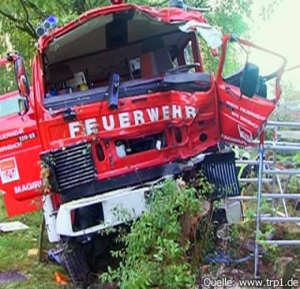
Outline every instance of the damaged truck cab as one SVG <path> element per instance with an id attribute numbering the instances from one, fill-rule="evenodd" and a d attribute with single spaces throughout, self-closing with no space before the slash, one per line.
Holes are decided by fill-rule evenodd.
<path id="1" fill-rule="evenodd" d="M 206 176 L 215 186 L 215 198 L 222 198 L 221 187 L 233 187 L 229 195 L 239 195 L 239 189 L 233 155 L 216 153 L 218 144 L 223 141 L 241 146 L 251 145 L 263 130 L 280 97 L 280 78 L 285 66 L 285 58 L 231 35 L 222 35 L 208 23 L 200 12 L 186 10 L 174 7 L 156 8 L 127 4 L 117 4 L 88 11 L 75 20 L 50 32 L 39 39 L 32 70 L 33 88 L 32 98 L 28 98 L 22 81 L 23 95 L 29 108 L 21 117 L 29 118 L 33 126 L 24 130 L 28 135 L 35 133 L 35 139 L 24 154 L 33 158 L 34 162 L 40 160 L 44 216 L 50 241 L 63 243 L 76 249 L 71 252 L 65 248 L 62 253 L 62 259 L 73 281 L 83 281 L 89 272 L 89 264 L 85 259 L 82 240 L 91 240 L 100 230 L 121 224 L 122 220 L 113 212 L 117 205 L 139 217 L 145 210 L 146 196 L 156 184 L 167 177 L 176 177 L 194 171 L 204 170 Z M 245 47 L 252 47 L 282 59 L 282 63 L 274 73 L 262 77 L 258 66 L 248 61 L 248 55 Z M 233 43 L 245 50 L 246 60 L 242 62 L 241 69 L 224 78 L 224 71 L 228 46 Z M 220 48 L 219 65 L 216 74 L 205 70 L 203 52 L 204 42 L 214 52 Z M 275 91 L 273 100 L 266 96 L 266 81 L 275 78 Z M 27 194 L 20 189 L 14 199 L 23 198 L 29 203 L 37 194 Z M 19 160 L 13 151 L 8 157 L 13 158 L 22 170 L 28 170 L 25 160 Z M 22 185 L 27 182 L 21 175 Z"/>

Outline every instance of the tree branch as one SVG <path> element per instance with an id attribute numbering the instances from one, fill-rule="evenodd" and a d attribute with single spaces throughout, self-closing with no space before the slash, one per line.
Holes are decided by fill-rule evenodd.
<path id="1" fill-rule="evenodd" d="M 22 6 L 26 16 L 26 21 L 25 22 L 29 21 L 29 15 L 25 5 L 23 1 L 24 0 L 19 0 Z"/>
<path id="2" fill-rule="evenodd" d="M 11 15 L 6 13 L 7 12 L 5 12 L 1 10 L 0 11 L 0 15 L 4 16 L 4 17 L 9 19 L 11 21 L 17 23 L 19 20 Z"/>
<path id="3" fill-rule="evenodd" d="M 33 32 L 30 28 L 29 30 L 29 27 L 19 25 L 15 23 L 16 28 L 17 28 L 22 31 L 26 33 L 31 37 L 35 39 L 37 39 L 38 38 L 34 30 Z"/>
<path id="4" fill-rule="evenodd" d="M 29 16 L 28 11 L 25 5 L 24 0 L 20 0 L 20 2 L 22 6 L 26 16 L 26 20 L 24 24 L 25 24 L 26 29 L 28 29 L 28 31 L 31 31 L 30 36 L 35 35 L 35 38 L 37 38 L 37 36 L 35 30 L 29 20 Z"/>
<path id="5" fill-rule="evenodd" d="M 34 10 L 37 15 L 43 19 L 47 18 L 46 17 L 46 16 L 37 6 L 37 5 L 28 0 L 24 0 L 27 2 L 25 2 L 30 8 Z"/>
<path id="6" fill-rule="evenodd" d="M 19 24 L 20 20 L 9 14 L 1 10 L 0 11 L 0 15 L 1 15 L 9 20 L 14 24 L 16 28 L 25 32 L 31 37 L 35 38 L 36 39 L 37 37 L 34 30 L 30 29 L 27 26 L 26 28 L 26 23 L 22 25 Z"/>

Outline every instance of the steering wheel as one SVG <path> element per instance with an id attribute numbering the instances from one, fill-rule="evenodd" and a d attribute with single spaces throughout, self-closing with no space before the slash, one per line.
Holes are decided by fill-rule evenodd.
<path id="1" fill-rule="evenodd" d="M 165 72 L 166 76 L 168 74 L 173 74 L 186 73 L 190 71 L 191 69 L 195 68 L 200 67 L 200 64 L 198 63 L 190 63 L 192 64 L 183 65 L 170 69 Z"/>

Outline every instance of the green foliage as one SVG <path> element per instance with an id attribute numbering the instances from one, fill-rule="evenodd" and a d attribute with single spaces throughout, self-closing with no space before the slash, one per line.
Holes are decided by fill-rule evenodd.
<path id="1" fill-rule="evenodd" d="M 1 31 L 0 36 L 1 38 L 0 55 L 4 56 L 7 51 L 17 50 L 24 56 L 28 69 L 31 65 L 31 61 L 35 50 L 35 45 L 37 38 L 35 31 L 36 27 L 44 21 L 46 17 L 53 14 L 57 16 L 59 20 L 59 26 L 73 19 L 78 15 L 90 9 L 101 6 L 109 5 L 109 0 L 57 0 L 49 1 L 39 0 L 2 0 L 2 4 L 0 8 L 0 23 Z M 206 15 L 210 23 L 219 27 L 223 33 L 233 33 L 242 36 L 246 35 L 249 27 L 249 21 L 251 14 L 251 5 L 252 1 L 242 0 L 226 1 L 216 0 L 213 6 L 214 11 Z M 218 58 L 213 58 L 209 49 L 204 44 L 203 51 L 204 64 L 208 71 L 215 71 L 217 66 Z M 145 0 L 141 1 L 133 0 L 131 3 L 154 6 L 166 6 L 169 1 L 161 1 Z M 187 0 L 185 3 L 193 7 L 205 7 L 210 5 L 211 1 L 201 1 Z M 267 5 L 265 11 L 271 8 Z M 30 75 L 30 68 L 28 72 Z"/>
<path id="2" fill-rule="evenodd" d="M 7 66 L 1 66 L 0 69 L 0 95 L 6 93 L 11 92 L 17 89 L 16 85 L 15 78 L 14 70 L 12 65 L 8 64 Z"/>
<path id="3" fill-rule="evenodd" d="M 102 274 L 101 279 L 110 283 L 117 281 L 122 289 L 137 288 L 151 288 L 155 286 L 159 288 L 191 288 L 196 283 L 196 274 L 199 264 L 195 265 L 191 260 L 190 255 L 192 244 L 190 240 L 190 226 L 192 218 L 200 213 L 201 209 L 201 203 L 195 189 L 184 186 L 179 186 L 174 180 L 166 180 L 161 187 L 154 189 L 149 200 L 148 206 L 148 210 L 132 225 L 130 233 L 120 237 L 126 246 L 125 251 L 113 252 L 113 255 L 122 258 L 119 268 L 115 270 L 109 269 L 107 273 Z M 209 184 L 204 183 L 207 189 Z"/>

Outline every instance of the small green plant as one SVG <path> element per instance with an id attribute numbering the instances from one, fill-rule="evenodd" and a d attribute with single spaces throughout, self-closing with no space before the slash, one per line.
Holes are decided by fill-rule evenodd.
<path id="1" fill-rule="evenodd" d="M 139 219 L 134 221 L 130 233 L 120 237 L 125 244 L 125 249 L 117 252 L 112 252 L 113 256 L 121 258 L 121 261 L 117 269 L 108 268 L 108 272 L 101 275 L 102 281 L 110 283 L 116 282 L 121 289 L 142 288 L 194 288 L 199 272 L 199 263 L 195 261 L 195 256 L 200 256 L 195 248 L 199 248 L 199 243 L 195 240 L 196 236 L 195 232 L 198 228 L 204 200 L 195 189 L 187 186 L 182 182 L 177 182 L 174 180 L 167 180 L 159 187 L 154 189 L 149 198 L 148 209 Z M 202 186 L 205 190 L 209 191 L 209 185 L 203 181 Z M 210 236 L 207 230 L 201 230 L 203 236 Z"/>

